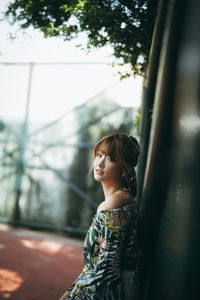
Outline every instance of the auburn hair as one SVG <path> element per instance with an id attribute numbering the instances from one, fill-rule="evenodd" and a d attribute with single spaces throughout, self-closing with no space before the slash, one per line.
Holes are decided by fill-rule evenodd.
<path id="1" fill-rule="evenodd" d="M 137 184 L 135 168 L 137 164 L 140 151 L 139 144 L 135 138 L 124 133 L 113 133 L 104 137 L 95 144 L 93 151 L 93 158 L 91 170 L 93 168 L 94 162 L 96 155 L 99 150 L 103 152 L 112 159 L 111 160 L 116 162 L 120 165 L 122 173 L 122 188 L 130 193 L 134 198 L 137 191 Z"/>

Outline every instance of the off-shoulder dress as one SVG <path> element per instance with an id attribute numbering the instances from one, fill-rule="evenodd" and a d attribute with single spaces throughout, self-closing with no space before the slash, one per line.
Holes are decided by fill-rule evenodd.
<path id="1" fill-rule="evenodd" d="M 93 217 L 92 223 L 86 235 L 83 252 L 85 265 L 81 273 L 69 289 L 70 293 L 68 300 L 125 300 L 122 276 L 123 272 L 131 269 L 135 275 L 134 277 L 137 281 L 138 269 L 138 264 L 141 251 L 137 241 L 137 235 L 138 209 L 135 202 L 119 208 L 102 210 Z"/>

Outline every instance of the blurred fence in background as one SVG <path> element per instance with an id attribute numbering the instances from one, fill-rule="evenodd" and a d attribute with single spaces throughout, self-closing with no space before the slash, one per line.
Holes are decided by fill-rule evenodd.
<path id="1" fill-rule="evenodd" d="M 34 85 L 37 75 L 34 64 L 29 64 L 24 76 L 21 80 L 22 87 L 21 92 L 11 102 L 10 108 L 14 117 L 0 117 L 0 156 L 1 166 L 0 185 L 1 189 L 0 202 L 0 221 L 20 225 L 59 230 L 76 233 L 84 233 L 88 227 L 98 204 L 102 201 L 101 185 L 95 182 L 92 175 L 88 174 L 92 159 L 92 149 L 97 140 L 106 134 L 116 131 L 123 131 L 131 134 L 138 135 L 138 108 L 123 107 L 108 96 L 109 87 L 104 86 L 102 90 L 79 105 L 74 106 L 70 102 L 67 86 L 70 86 L 69 77 L 65 88 L 65 95 L 55 92 L 54 101 L 59 104 L 59 97 L 63 97 L 64 101 L 73 107 L 66 112 L 64 110 L 61 116 L 47 122 L 35 121 L 31 117 L 33 110 L 33 103 L 37 95 L 38 107 L 38 115 L 42 113 L 44 120 L 47 120 L 48 111 L 51 107 L 51 102 L 43 98 L 42 91 L 39 99 L 38 93 L 34 89 Z M 7 73 L 7 80 L 18 74 L 16 69 L 24 66 L 9 65 L 10 77 Z M 55 69 L 51 70 L 50 65 L 46 65 L 48 73 L 52 72 L 50 88 L 58 75 Z M 24 111 L 20 117 L 17 113 L 17 100 Z M 77 80 L 76 89 L 83 88 Z M 40 78 L 40 84 L 43 89 L 45 85 Z M 7 88 L 6 93 L 14 93 Z M 114 85 L 119 85 L 115 81 Z M 16 109 L 16 114 L 12 111 Z M 110 88 L 114 87 L 111 83 Z M 9 88 L 12 89 L 12 83 Z"/>

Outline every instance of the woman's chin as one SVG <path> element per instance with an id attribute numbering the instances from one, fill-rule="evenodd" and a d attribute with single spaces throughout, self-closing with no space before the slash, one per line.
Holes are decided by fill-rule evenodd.
<path id="1" fill-rule="evenodd" d="M 95 175 L 94 178 L 96 181 L 101 182 L 102 181 L 102 177 L 97 175 Z"/>

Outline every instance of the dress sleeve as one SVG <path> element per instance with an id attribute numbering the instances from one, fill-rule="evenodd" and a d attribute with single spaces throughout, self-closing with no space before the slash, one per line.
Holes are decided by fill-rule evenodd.
<path id="1" fill-rule="evenodd" d="M 121 240 L 120 238 L 121 234 L 120 225 L 117 218 L 107 211 L 104 211 L 99 216 L 100 228 L 99 247 L 99 251 L 98 256 L 93 268 L 84 274 L 84 270 L 78 278 L 75 283 L 68 298 L 70 300 L 78 300 L 82 299 L 91 300 L 95 300 L 102 299 L 104 294 L 107 289 L 111 290 L 113 286 L 118 287 L 120 282 L 121 248 Z M 120 292 L 116 291 L 118 293 Z"/>

